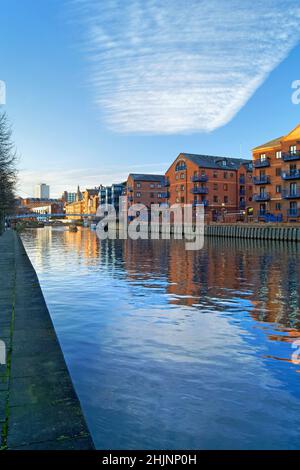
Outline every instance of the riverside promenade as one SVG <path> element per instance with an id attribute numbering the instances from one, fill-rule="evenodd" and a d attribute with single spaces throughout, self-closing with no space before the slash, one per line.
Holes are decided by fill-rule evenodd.
<path id="1" fill-rule="evenodd" d="M 85 450 L 94 448 L 92 439 L 89 432 L 60 347 L 37 277 L 18 235 L 12 231 L 7 231 L 0 238 L 0 350 L 6 347 L 6 364 L 0 364 L 0 411 L 1 449 L 61 450 Z M 5 362 L 1 353 L 1 362 Z"/>

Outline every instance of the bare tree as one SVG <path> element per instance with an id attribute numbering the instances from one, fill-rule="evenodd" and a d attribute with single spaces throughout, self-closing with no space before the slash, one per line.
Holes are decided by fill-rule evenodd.
<path id="1" fill-rule="evenodd" d="M 14 211 L 15 201 L 15 193 L 14 193 L 16 181 L 16 152 L 11 138 L 12 132 L 5 113 L 1 113 L 0 116 L 0 232 L 2 232 L 4 223 L 5 217 Z"/>

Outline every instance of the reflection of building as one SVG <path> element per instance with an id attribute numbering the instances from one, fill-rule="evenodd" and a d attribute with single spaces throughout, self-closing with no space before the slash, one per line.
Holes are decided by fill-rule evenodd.
<path id="1" fill-rule="evenodd" d="M 171 205 L 176 204 L 204 204 L 206 212 L 214 219 L 226 212 L 236 212 L 248 208 L 252 203 L 252 184 L 251 180 L 252 166 L 252 162 L 247 160 L 234 158 L 223 157 L 219 157 L 181 153 L 175 160 L 166 173 L 166 183 L 168 190 L 168 201 Z"/>
<path id="2" fill-rule="evenodd" d="M 44 183 L 39 183 L 41 184 L 36 185 L 35 190 L 35 198 L 44 199 L 49 199 L 50 197 L 50 186 Z"/>
<path id="3" fill-rule="evenodd" d="M 288 134 L 268 142 L 253 149 L 253 157 L 254 177 L 253 181 L 255 188 L 254 203 L 255 201 L 255 215 L 259 218 L 267 218 L 270 220 L 285 220 L 296 221 L 300 219 L 300 126 L 300 124 Z"/>
<path id="4" fill-rule="evenodd" d="M 126 187 L 127 197 L 129 207 L 134 204 L 143 204 L 147 207 L 150 208 L 152 204 L 160 204 L 166 202 L 166 198 L 165 179 L 164 175 L 142 174 L 129 174 Z"/>

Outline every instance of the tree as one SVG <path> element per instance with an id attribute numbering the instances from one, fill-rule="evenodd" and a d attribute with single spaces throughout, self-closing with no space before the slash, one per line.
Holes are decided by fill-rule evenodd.
<path id="1" fill-rule="evenodd" d="M 1 113 L 0 116 L 0 232 L 3 231 L 5 217 L 14 211 L 15 199 L 16 171 L 16 154 L 13 142 L 11 141 L 12 132 L 5 113 Z"/>

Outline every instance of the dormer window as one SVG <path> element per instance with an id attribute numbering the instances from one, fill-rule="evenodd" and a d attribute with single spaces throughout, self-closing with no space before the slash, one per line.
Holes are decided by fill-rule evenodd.
<path id="1" fill-rule="evenodd" d="M 266 154 L 261 154 L 260 156 L 260 160 L 263 161 L 267 160 L 266 159 Z"/>
<path id="2" fill-rule="evenodd" d="M 227 161 L 225 160 L 223 160 L 222 163 L 223 166 L 227 166 Z"/>

